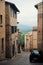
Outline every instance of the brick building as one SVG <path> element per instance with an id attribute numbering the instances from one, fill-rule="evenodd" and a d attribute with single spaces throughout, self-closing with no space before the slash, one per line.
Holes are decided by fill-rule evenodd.
<path id="1" fill-rule="evenodd" d="M 38 49 L 42 51 L 43 51 L 43 2 L 41 2 L 36 5 L 35 6 L 35 7 L 38 11 Z"/>
<path id="2" fill-rule="evenodd" d="M 0 0 L 0 61 L 2 59 L 9 58 L 13 57 L 15 52 L 16 40 L 15 33 L 16 35 L 17 29 L 17 12 L 19 12 L 18 8 L 15 6 L 15 4 L 8 2 L 4 0 Z"/>

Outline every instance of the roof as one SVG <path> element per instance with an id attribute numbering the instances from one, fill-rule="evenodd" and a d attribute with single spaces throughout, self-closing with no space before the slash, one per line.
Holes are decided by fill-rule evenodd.
<path id="1" fill-rule="evenodd" d="M 11 3 L 12 2 L 5 1 L 5 3 L 10 5 L 12 8 L 18 12 L 20 12 L 18 8 L 17 8 L 15 4 Z"/>
<path id="2" fill-rule="evenodd" d="M 37 27 L 33 27 L 32 31 L 37 31 Z"/>
<path id="3" fill-rule="evenodd" d="M 36 4 L 35 7 L 37 9 L 38 9 L 38 5 L 40 5 L 42 3 L 43 5 L 43 2 L 39 2 L 41 3 Z"/>
<path id="4" fill-rule="evenodd" d="M 38 3 L 36 6 L 35 4 L 35 8 L 38 9 Z"/>

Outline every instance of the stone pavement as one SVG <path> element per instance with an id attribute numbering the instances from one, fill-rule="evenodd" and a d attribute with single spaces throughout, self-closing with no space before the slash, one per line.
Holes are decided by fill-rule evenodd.
<path id="1" fill-rule="evenodd" d="M 22 52 L 21 54 L 17 55 L 18 56 L 11 59 L 4 61 L 1 62 L 0 60 L 0 65 L 43 65 L 43 63 L 30 63 L 29 60 L 29 54 L 31 53 L 27 52 Z"/>

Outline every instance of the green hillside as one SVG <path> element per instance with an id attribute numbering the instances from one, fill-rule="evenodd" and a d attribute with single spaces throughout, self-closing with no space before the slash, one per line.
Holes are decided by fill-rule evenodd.
<path id="1" fill-rule="evenodd" d="M 18 27 L 22 33 L 26 34 L 27 33 L 31 31 L 32 31 L 32 27 L 31 26 L 27 26 L 22 24 L 19 24 Z"/>

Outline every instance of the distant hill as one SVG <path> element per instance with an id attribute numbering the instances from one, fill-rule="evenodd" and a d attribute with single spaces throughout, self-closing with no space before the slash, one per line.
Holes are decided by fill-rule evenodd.
<path id="1" fill-rule="evenodd" d="M 30 26 L 24 25 L 22 24 L 18 24 L 18 28 L 19 28 L 21 32 L 25 34 L 31 31 L 32 31 L 32 27 Z"/>

